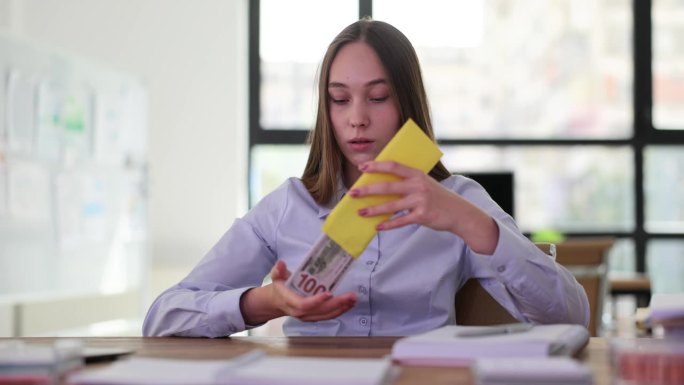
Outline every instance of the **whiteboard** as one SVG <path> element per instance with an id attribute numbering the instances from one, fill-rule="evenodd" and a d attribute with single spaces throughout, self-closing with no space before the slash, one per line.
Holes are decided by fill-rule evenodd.
<path id="1" fill-rule="evenodd" d="M 0 172 L 0 300 L 25 295 L 115 293 L 141 287 L 148 263 L 147 202 L 147 95 L 141 81 L 134 76 L 116 71 L 70 54 L 32 45 L 12 37 L 0 34 Z"/>

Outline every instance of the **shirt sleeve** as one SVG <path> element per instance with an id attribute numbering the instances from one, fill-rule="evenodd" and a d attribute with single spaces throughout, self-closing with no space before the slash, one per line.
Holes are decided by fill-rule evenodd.
<path id="1" fill-rule="evenodd" d="M 495 221 L 499 229 L 499 239 L 494 253 L 490 255 L 479 254 L 466 247 L 466 255 L 470 269 L 471 277 L 478 278 L 483 287 L 518 320 L 541 324 L 558 323 L 589 324 L 589 306 L 587 296 L 583 288 L 566 268 L 556 262 L 554 258 L 546 254 L 520 232 L 514 220 L 499 207 L 479 184 L 466 178 L 458 178 L 453 186 L 453 190 L 488 213 Z"/>
<path id="2" fill-rule="evenodd" d="M 515 317 L 522 321 L 541 324 L 560 323 L 571 323 L 589 326 L 589 306 L 587 296 L 583 288 L 569 271 L 540 249 L 525 237 L 514 227 L 500 219 L 495 219 L 499 228 L 499 240 L 494 253 L 490 256 L 469 251 L 474 268 L 474 276 L 480 279 L 482 286 Z"/>
<path id="3" fill-rule="evenodd" d="M 246 325 L 240 309 L 240 298 L 246 290 L 260 286 L 276 260 L 276 231 L 282 207 L 281 202 L 274 202 L 274 197 L 265 198 L 242 219 L 237 219 L 231 227 L 191 272 L 182 281 L 160 294 L 152 304 L 143 323 L 143 336 L 156 336 L 223 337 L 259 325 Z"/>

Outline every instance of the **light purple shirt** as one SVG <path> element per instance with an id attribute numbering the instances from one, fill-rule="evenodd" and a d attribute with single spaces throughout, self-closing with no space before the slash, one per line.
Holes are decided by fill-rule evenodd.
<path id="1" fill-rule="evenodd" d="M 494 218 L 499 228 L 499 241 L 492 256 L 475 253 L 456 235 L 419 225 L 411 225 L 379 233 L 350 268 L 334 292 L 355 292 L 359 298 L 353 308 L 335 319 L 317 322 L 303 322 L 289 316 L 283 326 L 285 335 L 363 336 L 382 335 L 410 335 L 455 323 L 454 297 L 458 289 L 471 277 L 478 278 L 483 287 L 518 320 L 537 323 L 565 323 L 588 324 L 589 308 L 586 294 L 571 274 L 522 235 L 511 217 L 500 208 L 479 184 L 462 176 L 451 176 L 440 183 L 482 209 Z M 191 336 L 214 337 L 226 336 L 253 327 L 245 324 L 239 305 L 241 295 L 250 288 L 258 287 L 278 259 L 283 260 L 292 271 L 321 235 L 321 227 L 332 207 L 320 206 L 315 202 L 299 179 L 292 177 L 262 200 L 242 218 L 238 219 L 186 278 L 160 295 L 149 310 L 143 326 L 145 336 Z"/>

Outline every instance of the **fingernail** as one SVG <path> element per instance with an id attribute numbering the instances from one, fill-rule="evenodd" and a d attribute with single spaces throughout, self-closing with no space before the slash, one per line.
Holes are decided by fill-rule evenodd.
<path id="1" fill-rule="evenodd" d="M 353 197 L 358 197 L 360 193 L 358 189 L 351 189 L 353 190 L 349 191 L 349 195 Z"/>
<path id="2" fill-rule="evenodd" d="M 367 163 L 363 163 L 365 164 L 360 165 L 359 169 L 362 171 L 366 171 L 368 167 L 368 164 Z"/>
<path id="3" fill-rule="evenodd" d="M 385 227 L 384 224 L 381 223 L 381 224 L 376 225 L 376 230 L 381 231 L 379 230 L 384 230 Z"/>
<path id="4" fill-rule="evenodd" d="M 358 214 L 361 216 L 366 216 L 368 213 L 368 209 L 364 208 L 358 210 Z"/>

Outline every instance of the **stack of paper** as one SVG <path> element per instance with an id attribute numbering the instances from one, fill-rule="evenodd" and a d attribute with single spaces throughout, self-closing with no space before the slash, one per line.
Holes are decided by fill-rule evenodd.
<path id="1" fill-rule="evenodd" d="M 34 345 L 15 340 L 8 340 L 0 344 L 0 384 L 29 384 L 36 385 L 57 383 L 65 375 L 83 364 L 81 353 L 82 349 L 81 344 L 75 340 L 61 340 L 53 345 Z"/>
<path id="2" fill-rule="evenodd" d="M 544 357 L 560 355 L 573 355 L 580 351 L 589 341 L 589 333 L 582 325 L 556 324 L 554 325 L 536 325 L 525 328 L 519 328 L 515 326 L 465 326 L 449 325 L 418 335 L 402 338 L 395 343 L 392 350 L 392 357 L 399 362 L 406 364 L 443 366 L 460 365 L 467 365 L 479 358 L 506 357 Z"/>
<path id="3" fill-rule="evenodd" d="M 193 360 L 132 357 L 117 362 L 101 369 L 84 371 L 69 377 L 69 383 L 75 385 L 226 385 L 293 384 L 302 385 L 313 384 L 377 385 L 382 384 L 389 372 L 392 363 L 387 359 L 306 358 L 302 357 L 287 357 L 267 356 L 263 352 L 256 350 L 239 357 L 228 360 Z"/>
<path id="4" fill-rule="evenodd" d="M 666 337 L 673 337 L 684 338 L 684 293 L 659 293 L 652 296 L 650 307 L 650 318 L 652 325 L 661 325 L 664 329 Z"/>
<path id="5" fill-rule="evenodd" d="M 483 385 L 546 385 L 550 384 L 559 385 L 589 385 L 593 383 L 591 372 L 587 367 L 569 357 L 548 357 L 546 358 L 506 358 L 478 359 L 473 366 L 473 372 L 476 384 Z"/>

